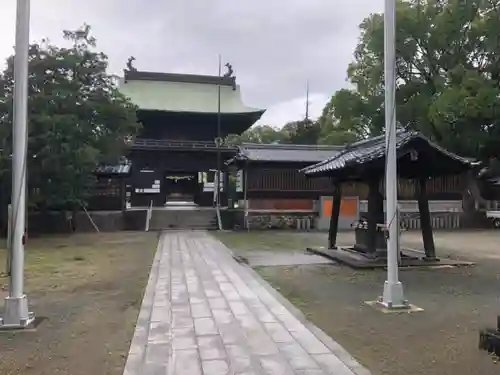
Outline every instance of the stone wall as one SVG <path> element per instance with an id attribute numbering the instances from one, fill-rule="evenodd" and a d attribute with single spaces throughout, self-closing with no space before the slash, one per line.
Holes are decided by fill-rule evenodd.
<path id="1" fill-rule="evenodd" d="M 123 211 L 90 211 L 89 214 L 92 219 L 101 232 L 109 232 L 125 230 L 141 231 L 144 230 L 146 217 L 146 210 Z M 68 213 L 61 211 L 50 211 L 43 214 L 39 212 L 33 212 L 28 215 L 28 229 L 29 235 L 34 236 L 44 234 L 71 233 L 72 229 Z M 77 212 L 76 217 L 76 232 L 95 232 L 95 228 L 85 212 Z M 0 235 L 5 237 L 6 233 L 6 227 Z"/>
<path id="2" fill-rule="evenodd" d="M 317 215 L 315 213 L 293 212 L 271 212 L 267 213 L 261 212 L 250 212 L 248 218 L 248 223 L 251 230 L 277 229 L 282 230 L 297 230 L 298 224 L 298 220 L 302 219 L 306 219 L 310 220 L 311 228 L 313 227 L 314 219 Z"/>

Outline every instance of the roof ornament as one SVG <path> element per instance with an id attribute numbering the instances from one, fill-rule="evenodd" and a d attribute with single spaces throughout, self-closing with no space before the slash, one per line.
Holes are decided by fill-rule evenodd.
<path id="1" fill-rule="evenodd" d="M 233 77 L 234 71 L 231 64 L 229 62 L 225 64 L 225 66 L 227 69 L 226 74 L 225 72 L 224 77 Z"/>
<path id="2" fill-rule="evenodd" d="M 233 90 L 236 90 L 236 78 L 234 75 L 234 71 L 232 66 L 229 62 L 225 64 L 225 66 L 227 69 L 227 70 L 223 77 L 226 78 L 232 78 L 233 80 Z"/>
<path id="3" fill-rule="evenodd" d="M 127 67 L 126 70 L 128 72 L 135 72 L 138 70 L 133 66 L 133 62 L 137 59 L 133 56 L 130 56 L 127 61 L 126 66 Z"/>
<path id="4" fill-rule="evenodd" d="M 125 145 L 129 146 L 130 145 L 133 143 L 133 137 L 131 135 L 127 135 L 124 137 L 124 141 Z"/>

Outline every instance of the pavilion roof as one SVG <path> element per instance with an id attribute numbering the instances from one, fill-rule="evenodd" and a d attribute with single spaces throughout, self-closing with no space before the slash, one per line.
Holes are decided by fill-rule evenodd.
<path id="1" fill-rule="evenodd" d="M 318 162 L 337 154 L 344 146 L 306 145 L 280 144 L 266 144 L 244 143 L 238 147 L 238 152 L 233 161 L 265 162 L 294 163 L 309 164 Z"/>
<path id="2" fill-rule="evenodd" d="M 431 141 L 419 132 L 400 130 L 396 132 L 396 146 L 399 164 L 398 172 L 402 177 L 412 178 L 422 175 L 432 176 L 436 175 L 457 173 L 472 168 L 475 164 L 474 160 L 462 157 L 450 152 Z M 345 178 L 349 177 L 360 178 L 359 174 L 367 173 L 370 169 L 374 172 L 383 173 L 385 166 L 385 155 L 386 151 L 385 134 L 345 146 L 339 153 L 316 164 L 306 167 L 301 171 L 309 177 L 320 177 L 324 176 Z M 400 164 L 410 162 L 412 151 L 416 151 L 419 156 L 419 163 L 408 165 L 409 169 Z"/>

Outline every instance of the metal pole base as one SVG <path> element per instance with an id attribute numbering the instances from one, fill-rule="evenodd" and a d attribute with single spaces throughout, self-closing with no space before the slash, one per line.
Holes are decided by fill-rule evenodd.
<path id="1" fill-rule="evenodd" d="M 480 330 L 479 337 L 479 349 L 485 350 L 490 353 L 494 353 L 498 356 L 500 356 L 500 316 L 497 316 L 497 325 L 496 329 L 490 328 Z"/>
<path id="2" fill-rule="evenodd" d="M 410 306 L 407 300 L 404 299 L 403 286 L 401 282 L 394 283 L 390 283 L 385 280 L 383 294 L 379 299 L 379 303 L 383 306 L 388 309 L 408 309 Z"/>
<path id="3" fill-rule="evenodd" d="M 8 297 L 5 298 L 4 313 L 3 317 L 0 320 L 0 329 L 18 329 L 27 328 L 30 324 L 34 322 L 35 318 L 34 313 L 28 311 L 28 300 L 26 294 L 18 298 Z"/>

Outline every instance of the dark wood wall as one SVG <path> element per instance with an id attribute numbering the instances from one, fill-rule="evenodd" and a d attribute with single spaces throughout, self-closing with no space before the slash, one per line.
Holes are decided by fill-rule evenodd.
<path id="1" fill-rule="evenodd" d="M 287 191 L 302 192 L 306 191 L 327 192 L 331 191 L 331 183 L 327 178 L 309 179 L 304 176 L 298 169 L 291 169 L 251 168 L 248 172 L 247 183 L 248 181 L 248 191 L 274 191 L 278 192 Z"/>
<path id="2" fill-rule="evenodd" d="M 290 197 L 294 195 L 297 197 L 321 195 L 329 195 L 332 191 L 332 185 L 328 178 L 317 178 L 311 179 L 307 178 L 296 168 L 260 167 L 256 165 L 249 167 L 247 180 L 249 196 L 259 197 L 263 197 L 267 196 L 272 197 Z M 438 200 L 460 200 L 466 187 L 466 174 L 462 175 L 453 175 L 443 176 L 431 179 L 427 183 L 427 188 L 429 199 Z M 356 196 L 363 200 L 367 199 L 368 189 L 367 184 L 360 182 L 348 182 L 342 184 L 342 192 L 344 196 Z M 399 199 L 414 199 L 417 182 L 413 180 L 400 179 L 398 189 Z M 382 180 L 381 185 L 381 191 L 384 191 L 384 183 Z"/>
<path id="3" fill-rule="evenodd" d="M 138 111 L 138 120 L 142 123 L 142 128 L 139 137 L 143 138 L 158 139 L 183 140 L 212 141 L 217 137 L 217 113 L 202 113 L 147 111 Z M 252 125 L 258 118 L 253 118 L 257 115 L 247 114 L 233 114 L 221 113 L 221 136 L 223 137 L 229 134 L 240 134 Z"/>
<path id="4" fill-rule="evenodd" d="M 213 151 L 194 150 L 190 151 L 164 150 L 132 150 L 129 155 L 129 158 L 132 162 L 132 170 L 141 169 L 146 167 L 160 170 L 163 172 L 168 171 L 172 172 L 177 171 L 191 172 L 206 171 L 217 168 L 217 152 Z M 221 158 L 223 163 L 232 156 L 232 152 L 223 152 Z"/>
<path id="5" fill-rule="evenodd" d="M 121 210 L 124 208 L 125 186 L 125 181 L 123 177 L 119 176 L 110 176 L 108 177 L 98 177 L 94 191 L 94 193 L 88 201 L 88 209 L 91 210 L 106 210 L 104 211 Z"/>

